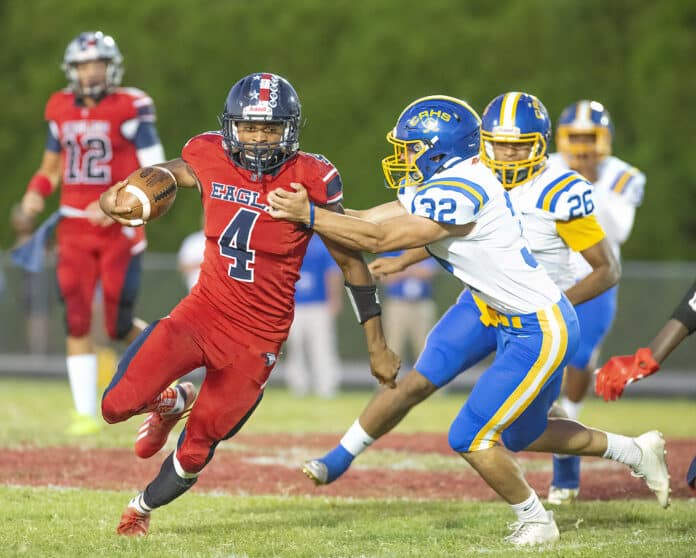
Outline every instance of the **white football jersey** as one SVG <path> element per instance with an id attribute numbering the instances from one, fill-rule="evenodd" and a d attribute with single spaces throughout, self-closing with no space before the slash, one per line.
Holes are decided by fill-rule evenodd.
<path id="1" fill-rule="evenodd" d="M 620 262 L 620 247 L 629 237 L 633 227 L 636 208 L 641 205 L 644 193 L 646 178 L 644 174 L 636 168 L 616 157 L 610 156 L 602 160 L 598 168 L 598 179 L 593 185 L 597 219 L 606 233 L 608 241 L 616 257 Z M 575 254 L 572 259 L 576 269 L 576 275 L 578 279 L 585 277 L 591 270 L 590 266 L 579 254 Z M 554 153 L 549 157 L 554 163 L 567 167 L 561 153 Z"/>
<path id="2" fill-rule="evenodd" d="M 476 222 L 474 229 L 466 237 L 448 237 L 428 245 L 427 249 L 449 271 L 457 277 L 490 307 L 504 314 L 530 314 L 550 306 L 560 301 L 561 293 L 542 266 L 537 263 L 523 235 L 520 220 L 514 213 L 506 192 L 488 168 L 475 157 L 466 160 L 454 159 L 422 185 L 399 188 L 398 199 L 409 213 L 443 223 L 460 225 Z"/>
<path id="3" fill-rule="evenodd" d="M 553 281 L 564 291 L 574 285 L 576 281 L 575 266 L 572 258 L 575 253 L 559 234 L 557 222 L 566 222 L 591 215 L 594 209 L 593 192 L 592 185 L 581 175 L 557 164 L 547 163 L 546 168 L 537 176 L 528 182 L 508 190 L 511 201 L 522 222 L 524 234 L 536 259 L 542 264 Z"/>

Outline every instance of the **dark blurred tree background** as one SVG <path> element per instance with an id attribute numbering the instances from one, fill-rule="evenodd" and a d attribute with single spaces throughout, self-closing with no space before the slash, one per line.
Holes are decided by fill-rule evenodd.
<path id="1" fill-rule="evenodd" d="M 0 162 L 5 175 L 0 202 L 7 216 L 11 204 L 19 200 L 40 159 L 45 140 L 44 105 L 49 95 L 66 84 L 59 66 L 67 43 L 81 31 L 99 29 L 114 36 L 125 58 L 125 84 L 146 90 L 156 101 L 160 133 L 169 159 L 177 156 L 186 140 L 200 131 L 214 129 L 228 89 L 239 78 L 254 71 L 271 71 L 287 77 L 299 92 L 307 124 L 302 133 L 302 149 L 322 153 L 336 164 L 344 178 L 346 206 L 360 207 L 392 199 L 393 194 L 383 188 L 379 161 L 389 151 L 384 137 L 405 104 L 422 95 L 441 93 L 464 98 L 481 112 L 490 99 L 507 90 L 525 90 L 542 98 L 554 120 L 565 105 L 585 97 L 602 101 L 610 111 L 616 127 L 614 153 L 645 171 L 648 178 L 646 198 L 623 254 L 630 259 L 696 259 L 696 222 L 691 213 L 696 205 L 696 159 L 690 150 L 696 139 L 696 3 L 679 0 L 484 0 L 415 2 L 410 0 L 280 2 L 273 0 L 149 0 L 141 2 L 95 2 L 88 0 L 5 0 L 0 3 L 0 96 L 3 105 L 0 129 Z M 200 204 L 194 192 L 182 192 L 174 209 L 159 222 L 148 227 L 151 250 L 175 250 L 184 236 L 199 227 Z M 11 240 L 7 218 L 0 220 L 0 245 L 6 248 Z"/>

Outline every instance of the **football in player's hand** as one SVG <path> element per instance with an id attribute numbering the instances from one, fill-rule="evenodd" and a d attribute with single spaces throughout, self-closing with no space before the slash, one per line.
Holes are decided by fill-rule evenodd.
<path id="1" fill-rule="evenodd" d="M 125 180 L 126 185 L 117 191 L 116 206 L 129 208 L 131 212 L 119 215 L 123 218 L 129 220 L 131 226 L 139 226 L 166 213 L 170 208 L 175 200 L 177 188 L 175 176 L 167 169 L 156 166 L 150 166 L 139 169 L 133 173 Z"/>

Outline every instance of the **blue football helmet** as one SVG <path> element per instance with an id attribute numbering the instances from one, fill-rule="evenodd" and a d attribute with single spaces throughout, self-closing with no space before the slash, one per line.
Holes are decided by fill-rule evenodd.
<path id="1" fill-rule="evenodd" d="M 112 37 L 99 31 L 93 32 L 82 33 L 70 42 L 66 49 L 61 67 L 65 74 L 71 88 L 77 97 L 87 96 L 99 99 L 120 85 L 123 74 L 123 58 L 116 43 Z M 96 60 L 104 61 L 107 65 L 105 83 L 83 86 L 78 78 L 77 65 Z"/>
<path id="2" fill-rule="evenodd" d="M 299 150 L 299 133 L 301 118 L 301 106 L 297 93 L 291 84 L 281 76 L 269 73 L 253 73 L 239 80 L 229 91 L 220 120 L 222 127 L 223 142 L 232 159 L 244 168 L 259 172 L 268 172 L 279 167 Z M 237 125 L 241 122 L 266 122 L 283 124 L 281 141 L 269 143 L 244 143 L 239 140 Z"/>
<path id="3" fill-rule="evenodd" d="M 428 180 L 449 161 L 454 158 L 468 159 L 478 154 L 480 145 L 480 117 L 465 101 L 439 94 L 418 99 L 407 106 L 398 118 L 396 126 L 386 136 L 387 141 L 394 146 L 394 154 L 383 159 L 382 166 L 387 186 L 393 188 L 418 185 Z"/>
<path id="4" fill-rule="evenodd" d="M 599 160 L 611 154 L 613 134 L 613 125 L 609 113 L 600 102 L 588 100 L 581 100 L 570 105 L 563 110 L 557 124 L 556 137 L 557 150 L 563 155 L 567 162 L 572 168 L 577 157 L 595 156 Z M 595 136 L 589 141 L 574 141 L 573 136 Z"/>
<path id="5" fill-rule="evenodd" d="M 547 152 L 551 131 L 551 125 L 547 110 L 537 97 L 530 94 L 519 92 L 510 92 L 501 95 L 492 100 L 486 108 L 482 117 L 481 146 L 481 159 L 496 175 L 505 188 L 511 188 L 526 183 L 544 170 L 547 159 Z M 495 144 L 504 144 L 498 146 L 498 150 L 505 149 L 505 144 L 512 150 L 528 146 L 529 150 L 524 157 L 514 160 L 502 160 L 500 151 L 496 157 Z M 516 155 L 518 151 L 511 151 Z"/>

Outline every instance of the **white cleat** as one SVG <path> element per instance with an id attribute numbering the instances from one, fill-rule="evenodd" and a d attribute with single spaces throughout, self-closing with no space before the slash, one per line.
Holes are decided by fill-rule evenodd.
<path id="1" fill-rule="evenodd" d="M 557 505 L 569 505 L 574 503 L 579 494 L 579 488 L 560 488 L 550 485 L 547 501 L 548 504 Z"/>
<path id="2" fill-rule="evenodd" d="M 665 458 L 666 454 L 665 447 L 665 441 L 661 433 L 657 431 L 649 431 L 633 439 L 642 452 L 642 457 L 640 463 L 633 468 L 632 476 L 643 478 L 650 489 L 655 495 L 661 507 L 666 508 L 670 506 L 670 476 L 667 467 Z"/>
<path id="3" fill-rule="evenodd" d="M 510 527 L 515 531 L 510 535 L 504 538 L 505 541 L 516 546 L 531 546 L 549 544 L 559 541 L 560 534 L 552 512 L 547 510 L 548 522 L 515 522 Z"/>
<path id="4" fill-rule="evenodd" d="M 302 467 L 302 472 L 317 485 L 324 485 L 328 483 L 328 470 L 326 465 L 318 459 L 313 459 L 305 462 Z"/>

